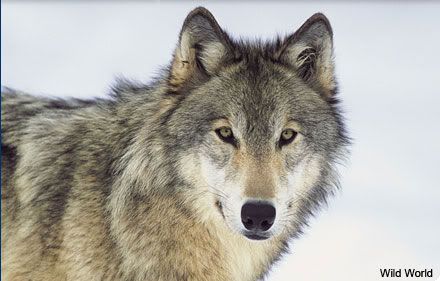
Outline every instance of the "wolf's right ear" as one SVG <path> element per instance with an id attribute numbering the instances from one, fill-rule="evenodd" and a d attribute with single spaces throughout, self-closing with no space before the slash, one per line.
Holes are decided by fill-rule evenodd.
<path id="1" fill-rule="evenodd" d="M 179 42 L 174 54 L 173 61 L 171 67 L 169 81 L 170 87 L 175 90 L 179 89 L 184 83 L 196 75 L 213 75 L 221 66 L 231 47 L 230 40 L 226 33 L 222 30 L 213 16 L 208 10 L 202 7 L 198 7 L 189 13 L 184 22 L 179 38 Z"/>

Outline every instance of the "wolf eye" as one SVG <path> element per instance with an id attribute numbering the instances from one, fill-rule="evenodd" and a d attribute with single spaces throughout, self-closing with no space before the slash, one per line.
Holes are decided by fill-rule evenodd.
<path id="1" fill-rule="evenodd" d="M 292 129 L 287 129 L 283 131 L 282 131 L 279 142 L 280 147 L 286 145 L 290 143 L 296 138 L 297 134 L 297 132 Z"/>
<path id="2" fill-rule="evenodd" d="M 235 146 L 236 144 L 236 140 L 234 136 L 231 128 L 227 127 L 222 127 L 215 130 L 215 131 L 218 137 L 223 141 L 231 144 Z"/>

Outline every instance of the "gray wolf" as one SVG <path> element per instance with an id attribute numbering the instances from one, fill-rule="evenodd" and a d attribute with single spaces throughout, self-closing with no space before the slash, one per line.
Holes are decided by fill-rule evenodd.
<path id="1" fill-rule="evenodd" d="M 299 235 L 309 216 L 322 205 L 337 186 L 336 164 L 344 157 L 348 141 L 336 96 L 336 81 L 334 75 L 332 28 L 323 14 L 315 14 L 291 35 L 268 42 L 235 40 L 222 30 L 210 12 L 203 8 L 197 8 L 190 13 L 184 22 L 171 63 L 161 76 L 148 85 L 123 80 L 116 84 L 109 98 L 92 100 L 56 99 L 36 97 L 7 88 L 2 89 L 2 280 L 255 280 L 264 278 L 273 263 L 287 251 L 288 241 Z"/>

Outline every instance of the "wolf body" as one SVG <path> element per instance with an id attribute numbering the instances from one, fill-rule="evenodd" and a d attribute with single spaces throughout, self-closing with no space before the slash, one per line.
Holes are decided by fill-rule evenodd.
<path id="1" fill-rule="evenodd" d="M 148 86 L 124 81 L 118 83 L 109 99 L 85 100 L 64 100 L 36 97 L 5 88 L 2 95 L 2 280 L 256 280 L 264 277 L 272 265 L 287 249 L 287 241 L 299 234 L 308 217 L 325 201 L 337 182 L 334 164 L 344 156 L 347 139 L 335 96 L 336 88 L 333 66 L 332 30 L 326 16 L 315 14 L 297 31 L 286 38 L 267 43 L 234 41 L 219 26 L 211 14 L 205 8 L 197 8 L 188 15 L 183 25 L 171 64 L 161 77 Z"/>

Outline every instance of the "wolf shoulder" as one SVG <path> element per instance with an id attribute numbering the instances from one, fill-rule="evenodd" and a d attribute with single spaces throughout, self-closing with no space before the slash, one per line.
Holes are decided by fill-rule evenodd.
<path id="1" fill-rule="evenodd" d="M 62 175 L 65 169 L 71 170 L 76 162 L 86 166 L 96 158 L 92 154 L 107 155 L 108 125 L 111 121 L 107 118 L 107 114 L 103 114 L 104 110 L 98 105 L 99 101 L 72 99 L 58 99 L 34 96 L 8 88 L 2 88 L 1 99 L 1 107 L 2 120 L 1 124 L 2 146 L 2 175 L 4 179 L 2 193 L 7 192 L 19 175 L 34 176 L 38 178 L 44 178 L 46 182 L 51 182 Z"/>

